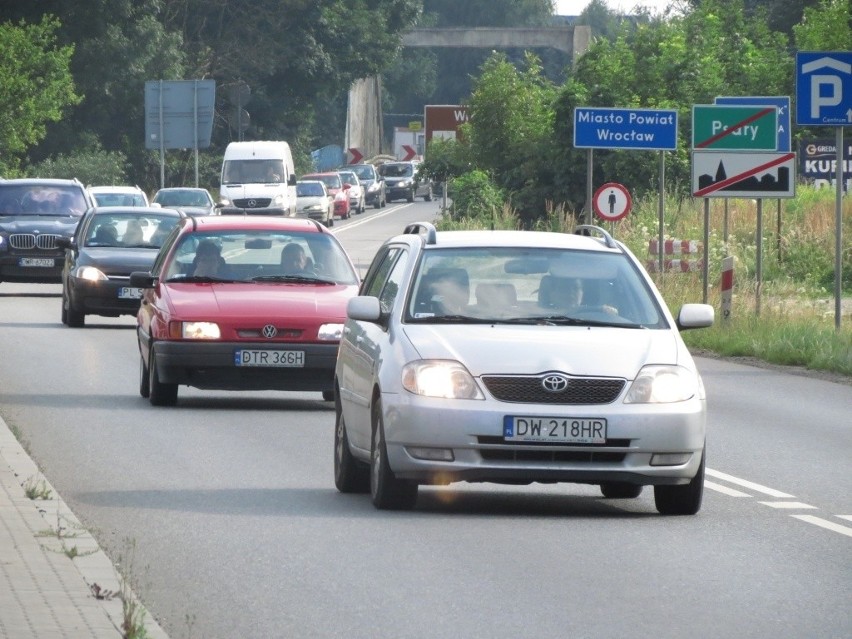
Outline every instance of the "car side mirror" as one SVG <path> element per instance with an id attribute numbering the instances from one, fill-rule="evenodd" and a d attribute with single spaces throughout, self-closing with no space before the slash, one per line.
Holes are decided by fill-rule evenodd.
<path id="1" fill-rule="evenodd" d="M 288 186 L 296 186 L 297 178 L 295 174 L 290 174 L 290 175 L 287 182 Z"/>
<path id="2" fill-rule="evenodd" d="M 157 279 L 149 272 L 131 272 L 129 280 L 130 286 L 136 288 L 153 288 Z"/>
<path id="3" fill-rule="evenodd" d="M 74 244 L 72 238 L 64 237 L 57 237 L 56 240 L 56 247 L 63 249 L 69 249 L 73 248 Z"/>

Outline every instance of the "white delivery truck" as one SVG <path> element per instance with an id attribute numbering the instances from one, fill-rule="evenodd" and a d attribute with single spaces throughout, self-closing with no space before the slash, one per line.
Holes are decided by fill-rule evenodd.
<path id="1" fill-rule="evenodd" d="M 289 143 L 281 141 L 241 141 L 229 143 L 224 154 L 221 177 L 219 210 L 221 214 L 246 214 L 296 216 L 296 180 L 295 169 Z"/>

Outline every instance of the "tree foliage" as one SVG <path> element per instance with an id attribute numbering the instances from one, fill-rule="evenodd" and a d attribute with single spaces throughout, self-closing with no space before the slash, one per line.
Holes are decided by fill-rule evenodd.
<path id="1" fill-rule="evenodd" d="M 75 92 L 73 79 L 69 68 L 73 47 L 58 45 L 56 35 L 58 23 L 54 18 L 45 16 L 39 22 L 32 24 L 6 22 L 0 25 L 0 175 L 14 175 L 25 152 L 45 137 L 47 123 L 61 119 L 66 108 L 78 102 L 80 98 Z"/>

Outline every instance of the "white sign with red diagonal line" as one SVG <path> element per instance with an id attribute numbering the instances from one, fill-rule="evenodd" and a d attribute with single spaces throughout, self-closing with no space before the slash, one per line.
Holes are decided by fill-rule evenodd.
<path id="1" fill-rule="evenodd" d="M 347 151 L 347 164 L 358 164 L 362 161 L 364 156 L 360 150 L 356 148 L 349 148 Z"/>
<path id="2" fill-rule="evenodd" d="M 694 151 L 692 155 L 692 189 L 694 197 L 757 198 L 791 198 L 795 196 L 796 173 L 796 153 L 767 153 Z"/>

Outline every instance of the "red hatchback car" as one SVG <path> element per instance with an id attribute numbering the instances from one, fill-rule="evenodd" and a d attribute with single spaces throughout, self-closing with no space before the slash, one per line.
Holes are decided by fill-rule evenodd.
<path id="1" fill-rule="evenodd" d="M 334 367 L 348 299 L 358 294 L 359 276 L 346 252 L 325 226 L 313 220 L 259 216 L 214 216 L 184 219 L 165 242 L 150 272 L 131 273 L 131 285 L 145 289 L 136 322 L 140 361 L 139 391 L 154 405 L 175 405 L 180 384 L 202 389 L 319 391 L 328 402 L 333 399 Z"/>
<path id="2" fill-rule="evenodd" d="M 335 172 L 327 172 L 325 173 L 314 173 L 305 175 L 299 178 L 301 180 L 315 180 L 322 181 L 326 186 L 329 193 L 333 198 L 334 202 L 334 215 L 343 219 L 349 219 L 351 207 L 348 191 L 350 187 L 348 184 L 344 184 L 340 175 Z"/>

